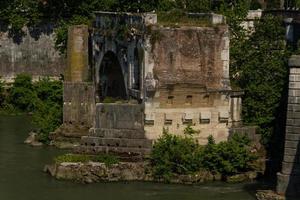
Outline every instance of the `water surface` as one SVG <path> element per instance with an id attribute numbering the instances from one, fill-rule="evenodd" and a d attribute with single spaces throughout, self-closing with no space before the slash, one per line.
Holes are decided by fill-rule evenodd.
<path id="1" fill-rule="evenodd" d="M 20 116 L 0 116 L 0 200 L 86 200 L 90 199 L 101 200 L 178 200 L 255 200 L 254 193 L 257 183 L 239 184 L 213 183 L 194 186 L 173 185 L 150 183 L 101 183 L 86 185 L 63 181 L 58 181 L 46 174 L 42 172 L 43 166 L 48 163 L 50 163 L 54 156 L 64 152 L 50 147 L 33 148 L 22 143 L 32 127 L 28 117 Z"/>

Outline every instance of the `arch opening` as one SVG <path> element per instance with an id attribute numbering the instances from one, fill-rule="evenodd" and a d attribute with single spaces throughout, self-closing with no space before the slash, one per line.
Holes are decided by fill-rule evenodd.
<path id="1" fill-rule="evenodd" d="M 123 100 L 127 99 L 127 95 L 124 76 L 123 75 L 122 69 L 117 57 L 113 52 L 109 51 L 104 56 L 101 63 L 99 73 L 100 80 L 99 83 L 99 96 L 102 101 L 107 98 L 110 98 Z"/>

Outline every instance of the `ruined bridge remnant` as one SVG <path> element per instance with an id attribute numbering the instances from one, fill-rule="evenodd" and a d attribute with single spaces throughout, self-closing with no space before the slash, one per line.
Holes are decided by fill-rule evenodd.
<path id="1" fill-rule="evenodd" d="M 289 87 L 288 106 L 286 127 L 286 131 L 284 152 L 284 156 L 282 164 L 282 170 L 279 174 L 278 172 L 277 192 L 284 195 L 289 196 L 300 196 L 300 56 L 299 55 L 295 56 L 292 56 L 289 61 L 290 72 L 289 81 Z"/>
<path id="2" fill-rule="evenodd" d="M 174 26 L 160 25 L 156 14 L 150 13 L 137 14 L 125 13 L 96 12 L 96 18 L 90 34 L 92 52 L 88 53 L 87 26 L 75 26 L 69 30 L 68 53 L 68 68 L 65 75 L 64 90 L 64 123 L 60 129 L 60 135 L 72 136 L 72 130 L 80 130 L 75 137 L 82 137 L 81 146 L 75 149 L 79 152 L 95 153 L 105 151 L 149 153 L 153 141 L 161 135 L 164 127 L 174 134 L 182 134 L 188 124 L 201 132 L 194 137 L 202 144 L 206 143 L 208 135 L 213 135 L 217 141 L 227 140 L 231 128 L 239 124 L 241 108 L 241 93 L 232 91 L 229 80 L 229 36 L 228 27 L 224 22 L 223 16 L 212 14 L 187 14 L 187 16 L 195 19 L 208 18 L 209 23 L 190 26 L 179 25 Z M 116 103 L 107 103 L 115 99 Z"/>

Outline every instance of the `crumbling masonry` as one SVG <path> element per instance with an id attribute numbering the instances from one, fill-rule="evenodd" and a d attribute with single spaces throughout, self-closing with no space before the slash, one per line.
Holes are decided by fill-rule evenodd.
<path id="1" fill-rule="evenodd" d="M 149 153 L 153 142 L 162 134 L 164 128 L 175 134 L 183 134 L 185 128 L 189 125 L 200 132 L 194 136 L 202 144 L 206 143 L 208 135 L 213 135 L 217 141 L 227 140 L 231 128 L 238 125 L 240 121 L 241 103 L 240 92 L 232 91 L 229 80 L 229 36 L 228 27 L 225 23 L 223 16 L 212 14 L 189 14 L 188 17 L 209 19 L 211 26 L 163 26 L 158 23 L 156 14 L 141 14 L 96 12 L 96 18 L 93 29 L 89 32 L 86 26 L 74 26 L 69 30 L 68 53 L 68 66 L 65 74 L 64 91 L 64 125 L 59 129 L 63 135 L 81 137 L 81 146 L 76 149 L 81 152 L 94 153 L 105 151 Z M 92 50 L 89 54 L 88 45 Z"/>

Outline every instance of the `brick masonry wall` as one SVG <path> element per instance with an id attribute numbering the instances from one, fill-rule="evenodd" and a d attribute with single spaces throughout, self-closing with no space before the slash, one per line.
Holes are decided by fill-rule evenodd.
<path id="1" fill-rule="evenodd" d="M 290 70 L 289 85 L 288 109 L 287 113 L 286 134 L 285 139 L 284 158 L 282 164 L 282 171 L 278 175 L 277 192 L 289 196 L 295 196 L 300 195 L 300 56 L 292 56 L 289 62 Z"/>

